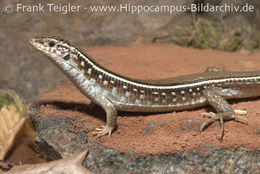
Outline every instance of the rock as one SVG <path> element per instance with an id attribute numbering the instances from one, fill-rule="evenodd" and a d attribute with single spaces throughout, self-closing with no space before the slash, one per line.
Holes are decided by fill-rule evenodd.
<path id="1" fill-rule="evenodd" d="M 202 146 L 198 149 L 185 152 L 154 154 L 147 154 L 140 156 L 132 152 L 123 153 L 115 149 L 104 146 L 96 141 L 86 141 L 89 134 L 82 129 L 71 129 L 71 122 L 81 122 L 81 118 L 76 116 L 66 120 L 55 118 L 55 116 L 40 116 L 39 111 L 40 105 L 33 105 L 28 112 L 36 128 L 37 134 L 36 141 L 39 146 L 45 153 L 45 158 L 52 160 L 59 159 L 71 154 L 81 151 L 89 150 L 89 154 L 83 162 L 83 165 L 88 169 L 95 173 L 126 173 L 130 172 L 137 173 L 178 173 L 182 172 L 187 173 L 193 173 L 193 171 L 215 173 L 232 171 L 241 172 L 251 172 L 256 173 L 260 172 L 259 161 L 260 149 L 255 151 L 244 148 L 219 148 L 211 146 Z"/>
<path id="2" fill-rule="evenodd" d="M 177 172 L 192 173 L 193 171 L 213 173 L 233 171 L 240 172 L 260 172 L 259 161 L 260 149 L 257 149 L 257 143 L 255 138 L 251 134 L 246 137 L 244 131 L 239 132 L 241 127 L 233 126 L 229 128 L 225 122 L 225 136 L 222 144 L 217 138 L 219 134 L 219 124 L 213 124 L 206 130 L 202 133 L 198 133 L 202 119 L 195 116 L 203 111 L 187 111 L 172 113 L 151 114 L 129 113 L 119 112 L 118 123 L 118 127 L 113 133 L 111 139 L 106 136 L 99 138 L 94 137 L 91 132 L 97 127 L 104 124 L 105 114 L 99 106 L 90 110 L 88 107 L 89 100 L 82 95 L 71 83 L 63 82 L 53 91 L 45 94 L 39 99 L 37 99 L 27 112 L 32 121 L 37 133 L 35 140 L 46 159 L 51 160 L 59 159 L 78 152 L 88 150 L 89 154 L 83 162 L 83 165 L 94 173 L 126 173 L 130 172 L 137 173 L 172 173 Z M 237 132 L 242 135 L 240 138 L 233 134 Z M 256 137 L 258 132 L 252 132 Z M 251 149 L 256 147 L 256 151 Z"/>

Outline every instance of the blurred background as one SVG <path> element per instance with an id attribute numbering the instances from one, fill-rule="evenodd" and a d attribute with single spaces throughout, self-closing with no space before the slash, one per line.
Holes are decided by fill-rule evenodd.
<path id="1" fill-rule="evenodd" d="M 242 50 L 254 51 L 260 49 L 260 1 L 242 0 L 176 0 L 85 0 L 70 1 L 64 0 L 51 1 L 29 0 L 0 0 L 1 13 L 0 20 L 0 88 L 6 88 L 13 89 L 27 100 L 31 100 L 53 87 L 56 83 L 65 78 L 61 72 L 50 62 L 42 55 L 33 49 L 29 44 L 29 39 L 36 36 L 58 36 L 70 41 L 79 47 L 91 45 L 126 45 L 138 43 L 166 43 L 177 44 L 182 46 L 193 47 L 201 49 L 214 49 L 232 52 Z M 95 11 L 89 7 L 97 6 L 101 7 L 122 6 L 129 8 L 136 6 L 170 5 L 176 7 L 189 6 L 194 3 L 198 8 L 204 5 L 216 6 L 227 5 L 231 7 L 238 6 L 252 6 L 255 8 L 251 11 L 227 12 L 205 12 L 201 11 L 193 12 L 190 10 L 183 12 L 178 11 L 166 12 L 162 11 L 158 12 L 144 11 L 139 13 L 131 11 L 124 12 Z M 45 8 L 48 2 L 58 6 L 68 5 L 68 4 L 81 6 L 87 9 L 75 12 L 65 12 L 64 9 L 57 12 L 44 10 L 44 12 L 39 9 L 33 12 L 32 5 L 39 5 L 40 2 Z M 18 11 L 17 4 L 22 4 Z"/>

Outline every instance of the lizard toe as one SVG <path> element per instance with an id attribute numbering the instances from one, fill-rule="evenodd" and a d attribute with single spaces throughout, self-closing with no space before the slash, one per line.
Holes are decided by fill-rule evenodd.
<path id="1" fill-rule="evenodd" d="M 108 134 L 108 135 L 110 139 L 113 129 L 114 128 L 107 126 L 101 126 L 100 128 L 96 128 L 96 129 L 97 130 L 92 133 L 98 137 L 100 137 Z"/>

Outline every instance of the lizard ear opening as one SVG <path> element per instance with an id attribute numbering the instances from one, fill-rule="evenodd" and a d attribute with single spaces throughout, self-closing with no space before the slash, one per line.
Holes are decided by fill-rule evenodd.
<path id="1" fill-rule="evenodd" d="M 70 54 L 68 54 L 64 56 L 63 59 L 67 61 L 68 60 L 70 59 Z"/>

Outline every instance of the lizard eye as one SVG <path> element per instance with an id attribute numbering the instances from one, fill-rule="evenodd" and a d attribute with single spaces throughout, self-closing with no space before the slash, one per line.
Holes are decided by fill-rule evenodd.
<path id="1" fill-rule="evenodd" d="M 51 41 L 48 43 L 49 48 L 50 47 L 51 47 L 55 46 L 55 42 Z"/>

